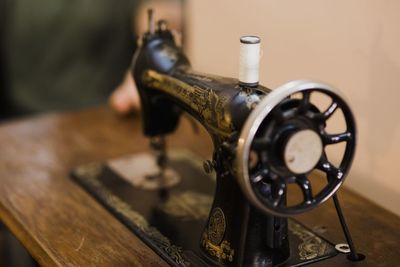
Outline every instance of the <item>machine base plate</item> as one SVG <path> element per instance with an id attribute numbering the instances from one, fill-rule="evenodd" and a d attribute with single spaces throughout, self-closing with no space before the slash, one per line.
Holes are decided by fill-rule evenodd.
<path id="1" fill-rule="evenodd" d="M 72 177 L 76 181 L 99 202 L 167 262 L 173 266 L 209 266 L 201 255 L 200 248 L 200 238 L 204 228 L 212 202 L 215 185 L 214 177 L 206 175 L 202 168 L 202 162 L 199 157 L 187 150 L 170 150 L 168 167 L 162 180 L 154 173 L 157 168 L 154 156 L 149 153 L 136 154 L 100 163 L 94 163 L 80 166 L 72 171 Z M 333 245 L 293 219 L 289 219 L 289 234 L 291 257 L 283 266 L 300 266 L 338 255 Z"/>

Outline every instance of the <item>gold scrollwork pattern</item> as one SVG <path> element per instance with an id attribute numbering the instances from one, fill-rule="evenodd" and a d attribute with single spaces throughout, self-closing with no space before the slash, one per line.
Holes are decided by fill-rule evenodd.
<path id="1" fill-rule="evenodd" d="M 234 255 L 234 251 L 231 247 L 229 242 L 225 240 L 220 243 L 222 244 L 216 245 L 212 244 L 212 243 L 208 238 L 208 236 L 206 232 L 203 233 L 202 244 L 203 248 L 213 257 L 217 258 L 220 262 L 224 262 L 228 261 L 232 263 Z"/>
<path id="2" fill-rule="evenodd" d="M 115 212 L 127 218 L 136 226 L 137 230 L 143 233 L 148 238 L 149 238 L 174 261 L 178 265 L 184 267 L 192 266 L 189 261 L 188 261 L 182 256 L 183 250 L 182 248 L 172 244 L 168 238 L 163 235 L 155 228 L 149 225 L 148 221 L 141 215 L 137 212 L 131 209 L 131 207 L 116 196 L 110 193 L 101 183 L 97 178 L 101 173 L 105 165 L 95 163 L 79 167 L 76 171 L 76 174 L 85 178 L 84 182 L 97 189 L 95 193 L 103 198 L 107 204 L 115 209 Z"/>
<path id="3" fill-rule="evenodd" d="M 226 227 L 226 223 L 224 214 L 222 209 L 218 208 L 214 208 L 211 215 L 207 226 L 202 236 L 202 246 L 212 257 L 217 258 L 220 262 L 233 261 L 234 253 L 234 249 L 232 249 L 230 244 L 227 240 L 223 240 L 225 233 Z"/>
<path id="4" fill-rule="evenodd" d="M 167 202 L 161 205 L 160 209 L 166 213 L 173 216 L 178 217 L 184 220 L 207 220 L 209 212 L 213 200 L 211 196 L 190 191 L 185 191 L 174 195 L 172 195 Z"/>
<path id="5" fill-rule="evenodd" d="M 302 242 L 298 245 L 299 253 L 299 258 L 302 260 L 311 260 L 318 257 L 326 254 L 327 247 L 327 243 L 313 233 L 294 221 L 289 220 L 289 231 L 298 237 Z"/>
<path id="6" fill-rule="evenodd" d="M 230 118 L 225 111 L 224 105 L 227 101 L 226 97 L 217 95 L 212 89 L 199 87 L 198 85 L 190 85 L 184 82 L 170 76 L 162 74 L 152 70 L 149 70 L 143 73 L 143 82 L 150 87 L 155 88 L 172 96 L 184 103 L 199 114 L 209 128 L 223 136 L 228 136 L 232 133 L 233 125 Z"/>
<path id="7" fill-rule="evenodd" d="M 206 230 L 208 238 L 212 244 L 217 245 L 221 243 L 223 239 L 225 233 L 226 227 L 226 223 L 224 214 L 221 208 L 214 208 L 211 215 L 208 223 L 207 230 Z"/>

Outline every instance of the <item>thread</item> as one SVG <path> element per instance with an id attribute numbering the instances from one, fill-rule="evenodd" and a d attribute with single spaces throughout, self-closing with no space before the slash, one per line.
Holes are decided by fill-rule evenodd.
<path id="1" fill-rule="evenodd" d="M 239 82 L 244 85 L 251 86 L 257 86 L 259 81 L 259 69 L 260 61 L 261 53 L 260 55 L 261 49 L 261 41 L 259 37 L 255 36 L 242 36 L 240 39 L 240 54 L 239 59 L 240 57 L 239 66 Z"/>

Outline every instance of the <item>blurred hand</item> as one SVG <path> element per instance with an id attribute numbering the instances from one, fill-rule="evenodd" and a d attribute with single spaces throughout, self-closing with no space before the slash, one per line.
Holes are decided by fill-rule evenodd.
<path id="1" fill-rule="evenodd" d="M 110 105 L 117 113 L 122 114 L 126 114 L 132 111 L 136 111 L 140 110 L 140 100 L 137 89 L 131 74 L 129 70 L 125 76 L 122 82 L 113 92 L 110 97 Z"/>
<path id="2" fill-rule="evenodd" d="M 182 28 L 181 21 L 182 23 L 182 5 L 180 0 L 169 1 L 155 0 L 143 2 L 133 17 L 135 21 L 135 32 L 139 34 L 144 33 L 147 29 L 147 11 L 149 8 L 153 8 L 155 12 L 155 16 L 156 20 L 161 19 L 167 19 L 170 29 L 171 29 L 179 46 L 181 43 L 181 37 L 179 33 Z M 131 74 L 128 70 L 122 82 L 114 91 L 110 97 L 110 104 L 113 109 L 120 114 L 126 114 L 132 111 L 136 111 L 140 110 L 140 100 L 137 89 Z"/>

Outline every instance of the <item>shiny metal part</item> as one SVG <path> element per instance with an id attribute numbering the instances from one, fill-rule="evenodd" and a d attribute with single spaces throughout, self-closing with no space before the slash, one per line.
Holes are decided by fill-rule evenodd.
<path id="1" fill-rule="evenodd" d="M 341 244 L 337 244 L 336 243 L 335 248 L 338 252 L 346 254 L 351 252 L 349 245 L 344 243 L 339 243 Z"/>
<path id="2" fill-rule="evenodd" d="M 168 159 L 166 149 L 166 143 L 165 136 L 158 136 L 150 139 L 150 145 L 155 153 L 156 158 L 156 162 L 159 169 L 159 172 L 157 176 L 162 178 L 164 175 L 165 170 Z"/>
<path id="3" fill-rule="evenodd" d="M 148 31 L 150 34 L 154 34 L 155 30 L 154 19 L 154 13 L 153 9 L 148 9 Z"/>

